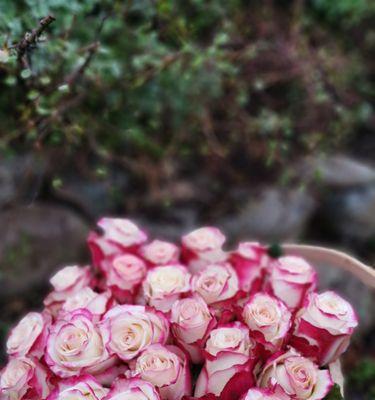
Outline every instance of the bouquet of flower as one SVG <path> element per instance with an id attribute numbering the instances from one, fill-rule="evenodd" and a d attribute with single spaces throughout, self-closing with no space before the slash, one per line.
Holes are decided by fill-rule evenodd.
<path id="1" fill-rule="evenodd" d="M 98 222 L 98 229 L 90 233 L 88 240 L 93 266 L 67 266 L 55 274 L 50 281 L 53 289 L 44 300 L 45 309 L 41 312 L 29 312 L 11 331 L 5 347 L 10 359 L 0 374 L 0 398 L 12 400 L 78 400 L 171 400 L 206 399 L 281 400 L 292 399 L 317 400 L 324 399 L 333 386 L 338 371 L 332 368 L 346 348 L 358 320 L 350 304 L 332 291 L 316 293 L 317 273 L 308 262 L 296 256 L 271 257 L 266 246 L 252 242 L 240 243 L 237 249 L 228 252 L 223 249 L 225 238 L 218 228 L 204 227 L 183 236 L 180 245 L 158 240 L 149 241 L 145 232 L 129 220 L 104 218 Z"/>

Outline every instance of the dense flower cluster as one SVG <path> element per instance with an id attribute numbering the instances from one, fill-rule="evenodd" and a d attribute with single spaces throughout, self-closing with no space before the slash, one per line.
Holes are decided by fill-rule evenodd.
<path id="1" fill-rule="evenodd" d="M 208 227 L 196 230 L 184 236 L 180 246 L 160 240 L 148 241 L 147 234 L 129 220 L 104 218 L 97 223 L 99 229 L 89 235 L 88 242 L 92 255 L 93 267 L 66 266 L 51 278 L 52 291 L 46 298 L 44 311 L 28 313 L 11 331 L 6 344 L 9 361 L 0 374 L 0 398 L 6 400 L 161 400 L 200 399 L 285 400 L 290 399 L 319 400 L 324 398 L 334 384 L 328 368 L 347 348 L 357 320 L 351 305 L 334 292 L 316 293 L 316 274 L 312 266 L 303 259 L 292 255 L 272 259 L 264 246 L 251 242 L 241 243 L 235 251 L 224 251 L 225 236 L 217 229 Z"/>

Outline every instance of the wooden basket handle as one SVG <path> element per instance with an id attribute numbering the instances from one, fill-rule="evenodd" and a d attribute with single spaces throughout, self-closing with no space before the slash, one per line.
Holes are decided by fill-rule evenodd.
<path id="1" fill-rule="evenodd" d="M 351 256 L 339 251 L 323 247 L 299 244 L 285 244 L 281 246 L 286 254 L 295 255 L 299 255 L 313 262 L 322 263 L 338 268 L 342 269 L 354 275 L 366 285 L 374 289 L 375 289 L 375 269 L 364 264 Z"/>

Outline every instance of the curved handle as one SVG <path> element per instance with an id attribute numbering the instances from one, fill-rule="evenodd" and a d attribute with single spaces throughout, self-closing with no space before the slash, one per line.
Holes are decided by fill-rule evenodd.
<path id="1" fill-rule="evenodd" d="M 311 261 L 322 262 L 347 271 L 354 275 L 366 285 L 374 289 L 375 289 L 375 269 L 362 263 L 356 259 L 342 252 L 335 250 L 323 247 L 298 244 L 284 244 L 282 247 L 285 253 L 292 255 L 299 255 L 306 258 Z"/>

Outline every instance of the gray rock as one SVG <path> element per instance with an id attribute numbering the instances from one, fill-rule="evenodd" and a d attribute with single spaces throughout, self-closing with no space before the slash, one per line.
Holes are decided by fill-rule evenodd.
<path id="1" fill-rule="evenodd" d="M 82 220 L 69 210 L 59 207 L 44 204 L 27 207 L 17 207 L 0 213 L 0 225 L 2 229 L 2 239 L 0 243 L 0 283 L 1 287 L 0 298 L 17 295 L 23 295 L 46 283 L 53 272 L 59 267 L 65 264 L 77 263 L 84 258 L 84 246 L 88 228 Z"/>
<path id="2" fill-rule="evenodd" d="M 300 189 L 290 189 L 280 190 L 276 188 L 267 188 L 259 193 L 254 193 L 244 208 L 237 214 L 224 219 L 219 225 L 222 225 L 224 229 L 230 237 L 238 239 L 254 239 L 267 242 L 278 241 L 287 241 L 298 237 L 304 229 L 306 223 L 314 208 L 315 201 L 307 191 Z"/>
<path id="3" fill-rule="evenodd" d="M 375 168 L 372 166 L 343 155 L 332 155 L 322 158 L 307 160 L 303 169 L 303 175 L 310 178 L 317 177 L 322 184 L 339 187 L 346 187 L 361 186 L 373 183 L 375 182 Z"/>

